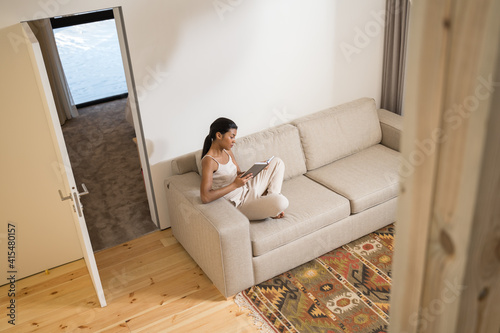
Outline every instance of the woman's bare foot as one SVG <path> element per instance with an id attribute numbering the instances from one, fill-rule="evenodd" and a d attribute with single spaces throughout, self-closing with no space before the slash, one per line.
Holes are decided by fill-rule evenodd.
<path id="1" fill-rule="evenodd" d="M 284 217 L 285 216 L 284 212 L 281 212 L 281 213 L 274 217 L 271 218 L 275 219 L 279 219 Z"/>

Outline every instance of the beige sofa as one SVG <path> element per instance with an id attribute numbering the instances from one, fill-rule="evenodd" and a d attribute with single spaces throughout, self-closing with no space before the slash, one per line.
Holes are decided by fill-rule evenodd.
<path id="1" fill-rule="evenodd" d="M 282 192 L 289 200 L 290 204 L 284 219 L 274 220 L 250 221 L 230 203 L 222 198 L 208 204 L 201 203 L 199 190 L 201 178 L 199 174 L 201 150 L 175 159 L 172 164 L 175 175 L 165 180 L 165 187 L 173 234 L 224 296 L 228 297 L 246 288 L 266 280 L 395 221 L 398 191 L 399 143 L 402 121 L 400 116 L 383 109 L 377 110 L 374 99 L 363 98 L 297 119 L 290 123 L 275 127 L 238 139 L 233 152 L 243 171 L 257 161 L 265 160 L 273 155 L 278 156 L 285 162 L 286 169 Z"/>

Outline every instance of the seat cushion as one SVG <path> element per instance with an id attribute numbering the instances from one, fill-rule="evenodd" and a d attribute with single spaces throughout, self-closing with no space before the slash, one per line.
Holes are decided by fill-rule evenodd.
<path id="1" fill-rule="evenodd" d="M 254 221 L 250 222 L 250 235 L 254 257 L 261 255 L 320 229 L 327 225 L 338 222 L 350 215 L 350 208 L 348 200 L 319 184 L 304 176 L 301 176 L 288 180 L 283 183 L 282 194 L 288 198 L 290 204 L 285 213 L 285 217 L 281 219 L 268 219 L 261 221 Z"/>
<path id="2" fill-rule="evenodd" d="M 351 213 L 355 214 L 394 198 L 398 196 L 398 178 L 393 176 L 398 173 L 400 163 L 399 158 L 400 154 L 393 150 L 382 145 L 378 144 L 362 151 L 339 160 L 318 169 L 309 172 L 305 175 L 350 200 Z"/>
<path id="3" fill-rule="evenodd" d="M 369 98 L 363 98 L 347 103 L 294 120 L 292 123 L 296 125 L 299 130 L 301 140 L 305 155 L 307 170 L 313 170 L 374 145 L 380 143 L 382 137 L 380 124 L 374 99 Z"/>

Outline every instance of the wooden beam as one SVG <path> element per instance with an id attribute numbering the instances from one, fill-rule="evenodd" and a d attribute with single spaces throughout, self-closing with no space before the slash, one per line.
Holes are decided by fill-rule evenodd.
<path id="1" fill-rule="evenodd" d="M 440 126 L 440 114 L 435 111 L 441 109 L 446 62 L 448 30 L 444 24 L 449 16 L 449 3 L 445 1 L 430 1 L 420 0 L 411 4 L 409 31 L 406 88 L 405 86 L 403 135 L 401 143 L 402 163 L 400 170 L 400 188 L 397 219 L 393 273 L 394 278 L 391 290 L 391 332 L 397 333 L 406 332 L 416 332 L 415 319 L 418 313 L 425 269 L 425 260 L 429 223 L 433 199 L 433 186 L 437 161 L 436 150 L 438 145 L 434 140 Z"/>
<path id="2" fill-rule="evenodd" d="M 483 77 L 482 82 L 494 81 L 490 87 L 488 82 L 482 89 L 483 94 L 487 86 L 491 95 L 489 106 L 489 115 L 485 122 L 475 125 L 486 129 L 482 162 L 478 167 L 479 171 L 478 188 L 466 259 L 463 285 L 466 286 L 460 298 L 459 313 L 456 332 L 464 333 L 471 332 L 500 332 L 500 271 L 500 132 L 498 128 L 500 124 L 500 50 L 495 51 L 488 47 L 489 52 L 485 52 L 480 62 L 485 68 L 482 72 L 489 77 Z M 500 31 L 496 22 L 497 18 L 490 18 L 500 13 L 500 1 L 495 1 L 495 7 L 490 11 L 488 23 L 493 24 L 494 28 L 488 28 L 483 44 L 498 43 Z M 493 72 L 488 74 L 489 66 L 492 62 L 497 64 Z"/>
<path id="3" fill-rule="evenodd" d="M 500 296 L 500 253 L 500 226 L 499 215 L 500 192 L 499 167 L 500 138 L 494 132 L 493 124 L 500 125 L 498 110 L 493 111 L 496 96 L 494 71 L 498 62 L 500 23 L 495 16 L 500 10 L 500 0 L 467 1 L 463 0 L 438 1 L 420 0 L 413 3 L 410 27 L 407 85 L 405 100 L 405 122 L 402 146 L 403 165 L 401 171 L 401 190 L 393 271 L 390 332 L 498 332 L 500 328 L 500 313 L 498 302 L 494 302 L 495 296 Z"/>

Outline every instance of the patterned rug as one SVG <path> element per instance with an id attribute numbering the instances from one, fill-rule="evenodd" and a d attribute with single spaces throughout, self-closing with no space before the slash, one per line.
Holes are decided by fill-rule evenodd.
<path id="1" fill-rule="evenodd" d="M 388 331 L 389 313 L 389 299 L 394 236 L 394 224 L 391 224 L 289 271 L 237 294 L 235 300 L 237 304 L 249 310 L 260 330 L 267 332 L 299 332 L 350 333 L 382 333 Z"/>

